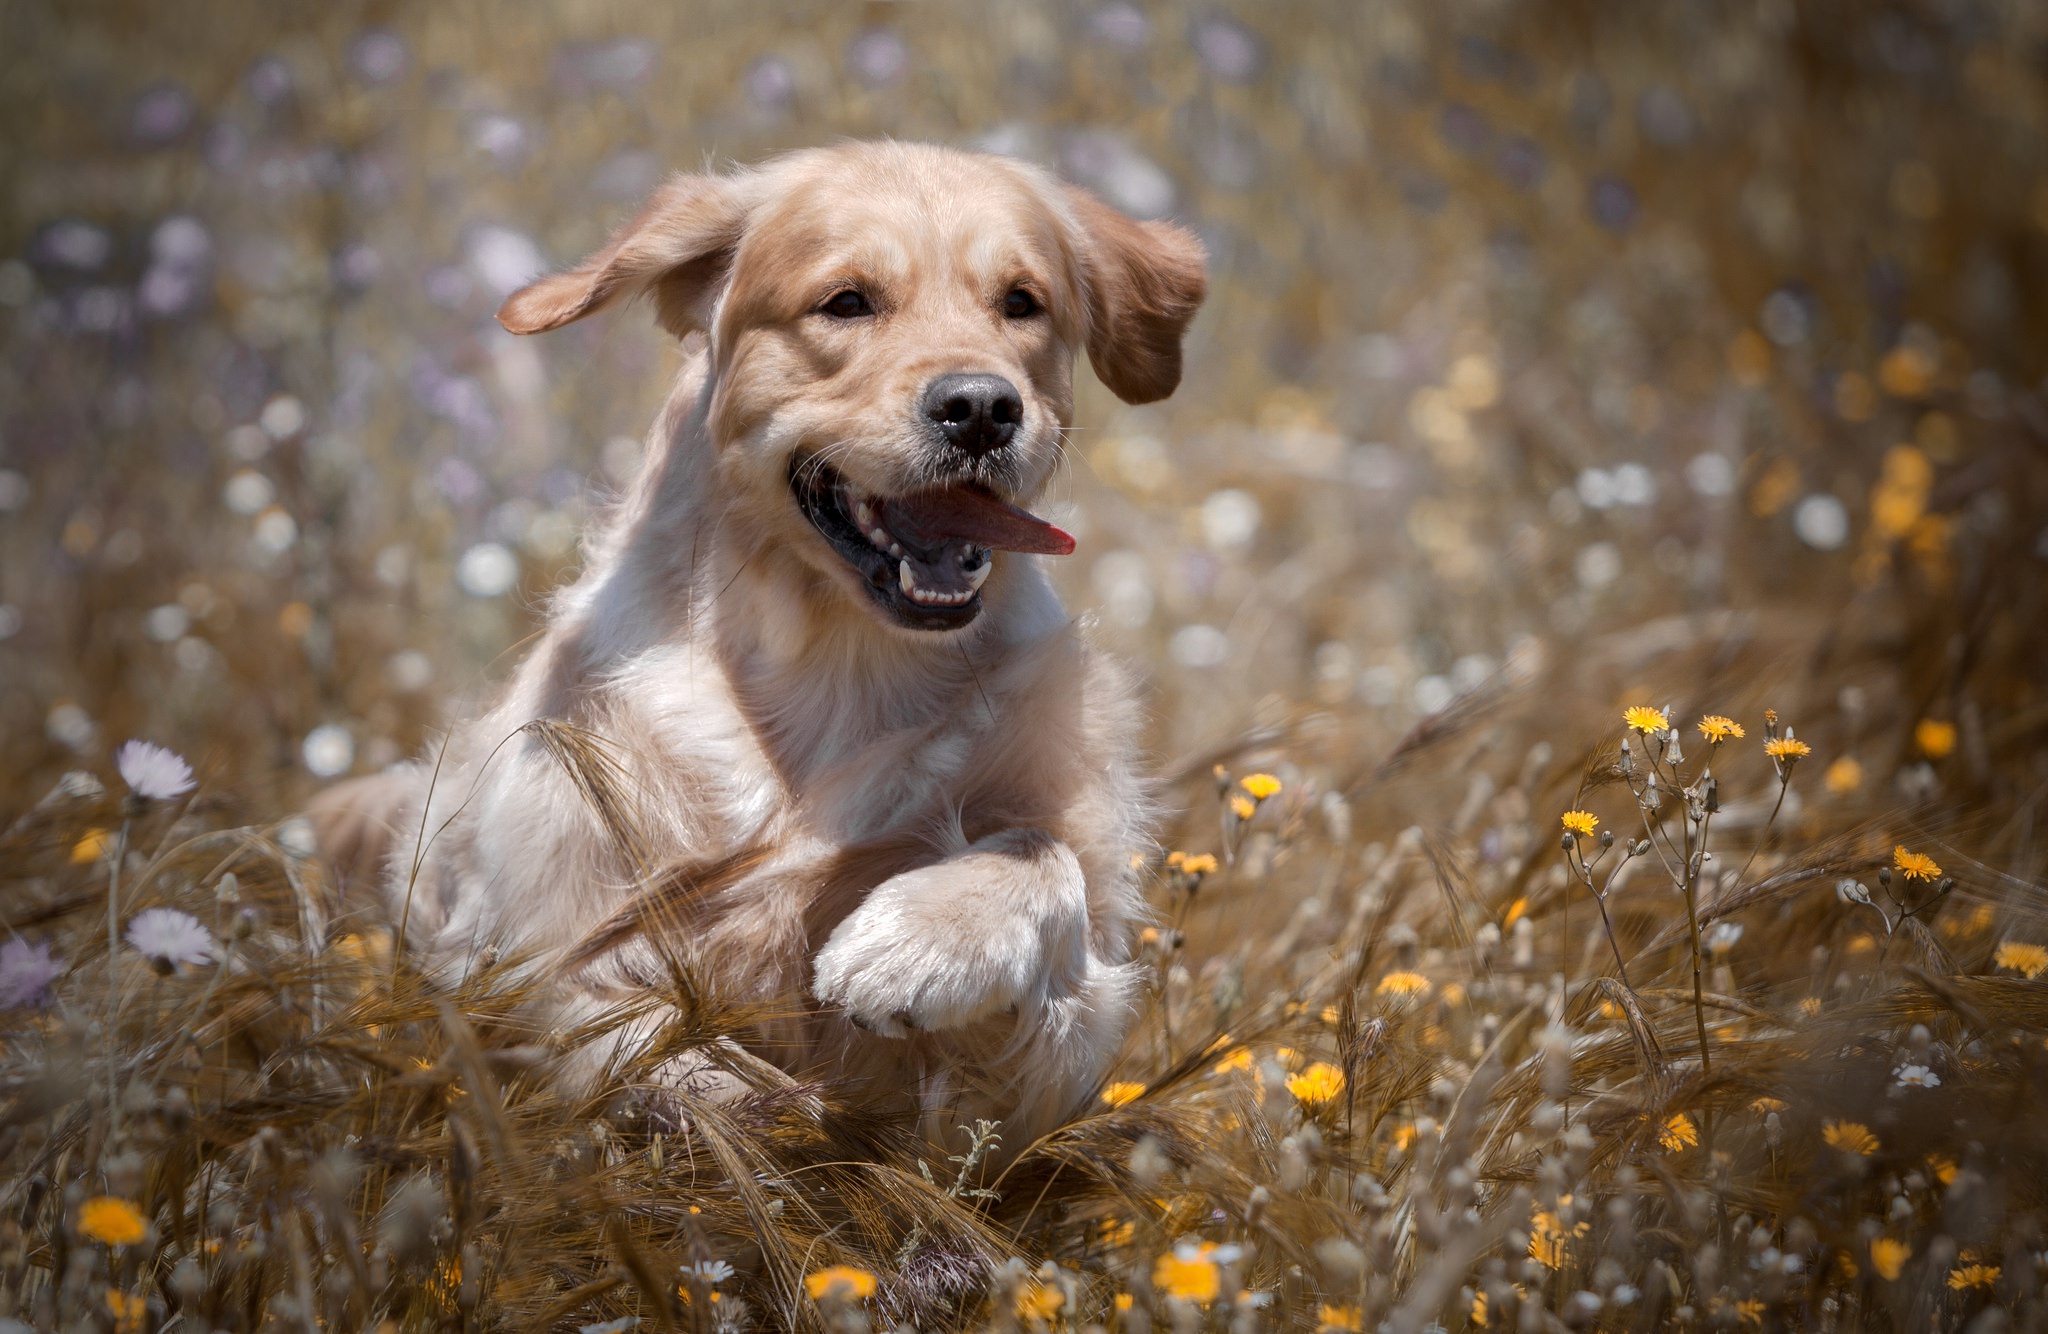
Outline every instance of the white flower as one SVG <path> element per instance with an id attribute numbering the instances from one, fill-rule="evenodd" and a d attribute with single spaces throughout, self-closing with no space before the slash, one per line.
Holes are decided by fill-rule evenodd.
<path id="1" fill-rule="evenodd" d="M 63 964 L 53 957 L 51 947 L 46 941 L 33 944 L 17 937 L 0 944 L 0 1010 L 39 1005 L 46 999 L 49 985 L 62 972 Z"/>
<path id="2" fill-rule="evenodd" d="M 214 940 L 207 928 L 191 915 L 168 907 L 143 911 L 130 921 L 126 937 L 129 944 L 146 957 L 158 972 L 167 975 L 183 964 L 195 965 L 210 962 L 214 956 Z"/>
<path id="3" fill-rule="evenodd" d="M 1928 1088 L 1940 1086 L 1941 1081 L 1938 1075 L 1925 1065 L 1909 1064 L 1903 1066 L 1894 1073 L 1897 1084 L 1902 1087 L 1918 1087 Z"/>
<path id="4" fill-rule="evenodd" d="M 603 1322 L 579 1327 L 579 1334 L 623 1334 L 641 1323 L 641 1318 L 637 1316 L 626 1316 Z"/>
<path id="5" fill-rule="evenodd" d="M 1717 956 L 1728 953 L 1741 938 L 1744 928 L 1742 924 L 1731 922 L 1721 922 L 1715 924 L 1704 933 L 1704 942 L 1710 952 Z"/>
<path id="6" fill-rule="evenodd" d="M 195 785 L 192 770 L 183 758 L 169 750 L 146 741 L 130 740 L 121 746 L 115 756 L 116 765 L 124 781 L 137 797 L 147 800 L 170 800 L 190 791 Z"/>
<path id="7" fill-rule="evenodd" d="M 680 1267 L 684 1278 L 692 1278 L 714 1285 L 731 1278 L 735 1271 L 731 1264 L 722 1260 L 702 1261 Z"/>

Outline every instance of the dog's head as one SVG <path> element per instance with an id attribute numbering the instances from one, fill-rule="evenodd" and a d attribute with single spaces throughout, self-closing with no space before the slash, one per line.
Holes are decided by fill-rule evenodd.
<path id="1" fill-rule="evenodd" d="M 1101 381 L 1132 404 L 1165 398 L 1181 379 L 1181 338 L 1205 291 L 1203 252 L 1192 234 L 1168 223 L 1133 221 L 1025 163 L 935 147 L 882 142 L 799 152 L 743 173 L 677 176 L 589 260 L 511 295 L 498 317 L 515 334 L 552 330 L 627 296 L 652 295 L 661 324 L 679 337 L 700 330 L 710 341 L 710 426 L 726 501 L 751 533 L 823 574 L 891 625 L 945 631 L 973 622 L 998 551 L 1065 554 L 1073 539 L 1026 511 L 1050 477 L 1072 409 L 1072 367 L 1084 346 Z"/>

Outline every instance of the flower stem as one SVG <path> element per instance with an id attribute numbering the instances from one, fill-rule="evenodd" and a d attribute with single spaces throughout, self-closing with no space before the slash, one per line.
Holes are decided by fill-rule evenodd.
<path id="1" fill-rule="evenodd" d="M 118 962 L 119 880 L 129 837 L 129 821 L 124 818 L 112 852 L 110 867 L 107 915 L 108 970 L 108 1006 L 105 1024 L 108 1087 L 109 1143 L 110 1148 L 119 1137 L 119 1090 L 117 1048 L 118 992 Z"/>

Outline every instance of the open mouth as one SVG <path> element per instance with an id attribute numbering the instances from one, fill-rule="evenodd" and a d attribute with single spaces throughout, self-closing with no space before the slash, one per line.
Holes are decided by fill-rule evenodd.
<path id="1" fill-rule="evenodd" d="M 863 492 L 826 464 L 812 457 L 792 463 L 790 486 L 800 509 L 839 555 L 860 575 L 869 594 L 898 622 L 913 629 L 955 629 L 970 623 L 981 610 L 980 590 L 992 571 L 995 551 L 1064 555 L 1075 549 L 1071 535 L 973 485 L 956 485 L 889 497 Z"/>

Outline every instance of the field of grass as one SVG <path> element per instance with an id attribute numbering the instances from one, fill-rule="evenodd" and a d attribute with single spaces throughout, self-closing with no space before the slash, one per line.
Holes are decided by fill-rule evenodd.
<path id="1" fill-rule="evenodd" d="M 1569 3 L 1162 5 L 209 5 L 202 21 L 112 0 L 20 9 L 1 74 L 0 345 L 0 1330 L 1518 1330 L 2048 1329 L 2048 300 L 2048 16 L 2007 4 L 1662 6 L 1597 11 Z M 597 1096 L 566 1097 L 548 1071 L 592 1032 L 537 1031 L 509 960 L 430 982 L 370 915 L 329 916 L 335 889 L 295 812 L 322 783 L 418 753 L 503 673 L 590 512 L 627 477 L 673 361 L 635 313 L 520 342 L 489 323 L 504 285 L 584 252 L 665 168 L 885 132 L 1038 156 L 1132 211 L 1180 216 L 1210 245 L 1216 280 L 1175 399 L 1135 411 L 1088 384 L 1053 513 L 1081 542 L 1058 576 L 1096 638 L 1143 674 L 1168 823 L 1142 857 L 1153 904 L 1145 1001 L 1101 1099 L 1043 1141 L 924 1144 L 813 1079 L 752 1068 L 753 1096 L 683 1107 L 634 1091 L 649 1069 L 764 1018 L 674 977 L 675 1023 Z"/>

